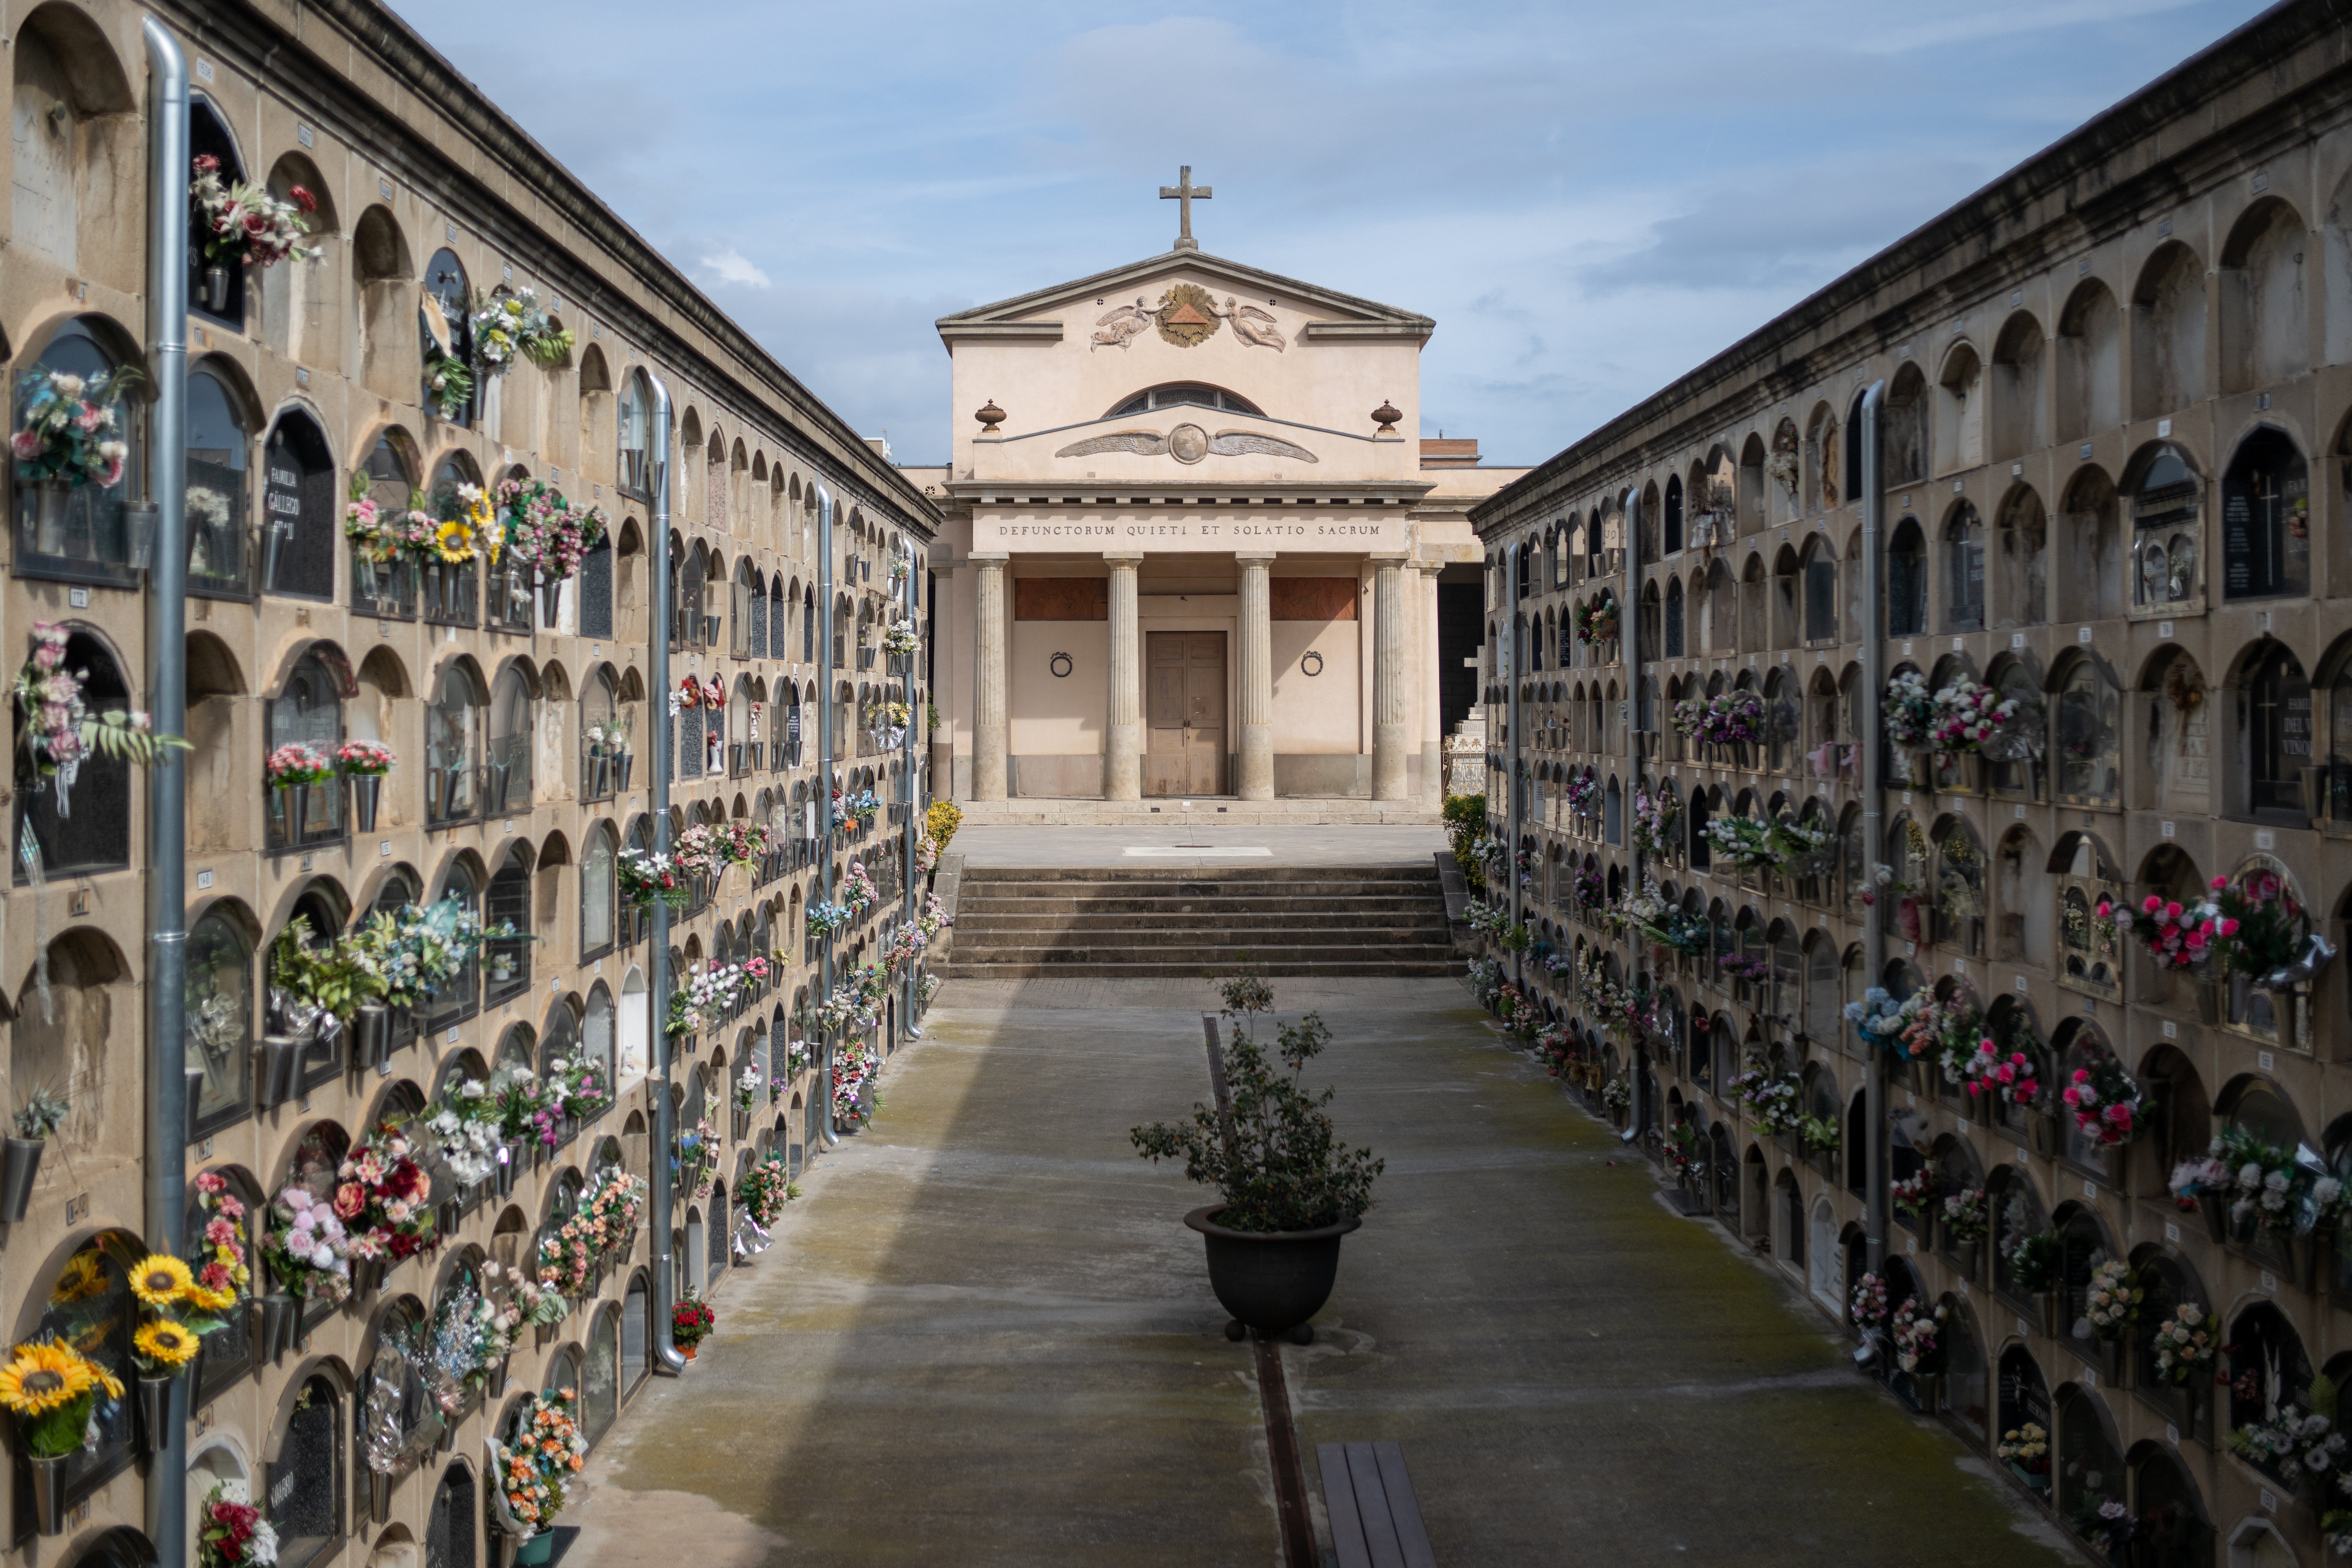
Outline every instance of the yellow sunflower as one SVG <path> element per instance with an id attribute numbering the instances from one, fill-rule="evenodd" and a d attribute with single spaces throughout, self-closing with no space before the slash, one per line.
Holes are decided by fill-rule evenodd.
<path id="1" fill-rule="evenodd" d="M 235 1290 L 212 1290 L 198 1283 L 192 1283 L 184 1294 L 184 1300 L 198 1310 L 209 1313 L 224 1312 L 235 1306 L 239 1297 Z"/>
<path id="2" fill-rule="evenodd" d="M 90 1389 L 97 1368 L 68 1347 L 49 1341 L 18 1344 L 5 1365 L 0 1367 L 0 1405 L 19 1416 L 37 1416 L 68 1405 Z"/>
<path id="3" fill-rule="evenodd" d="M 141 1302 L 151 1307 L 169 1306 L 180 1300 L 194 1282 L 192 1272 L 185 1261 L 165 1255 L 152 1255 L 133 1267 L 130 1275 L 131 1289 Z"/>
<path id="4" fill-rule="evenodd" d="M 177 1323 L 168 1321 L 158 1321 L 143 1326 L 134 1335 L 133 1342 L 139 1352 L 150 1361 L 163 1366 L 177 1368 L 194 1359 L 200 1349 L 199 1340 Z"/>
<path id="5" fill-rule="evenodd" d="M 446 563 L 461 564 L 472 559 L 474 554 L 474 531 L 464 521 L 452 520 L 439 523 L 434 537 L 435 551 Z"/>
<path id="6" fill-rule="evenodd" d="M 51 1304 L 63 1304 L 88 1299 L 104 1293 L 109 1285 L 103 1262 L 95 1250 L 79 1253 L 69 1260 L 61 1272 L 50 1298 Z"/>

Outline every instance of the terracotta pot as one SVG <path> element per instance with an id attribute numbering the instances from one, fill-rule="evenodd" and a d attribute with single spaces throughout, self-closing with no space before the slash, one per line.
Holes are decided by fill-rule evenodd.
<path id="1" fill-rule="evenodd" d="M 694 1345 L 685 1345 L 680 1347 L 680 1353 L 684 1360 L 690 1362 L 696 1359 L 698 1346 Z"/>

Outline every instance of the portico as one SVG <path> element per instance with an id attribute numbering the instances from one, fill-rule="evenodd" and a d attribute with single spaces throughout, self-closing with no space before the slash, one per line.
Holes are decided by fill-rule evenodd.
<path id="1" fill-rule="evenodd" d="M 1513 473 L 1475 468 L 1475 442 L 1424 443 L 1402 433 L 1419 419 L 1419 353 L 1434 328 L 1429 319 L 1180 247 L 1146 261 L 943 319 L 938 328 L 952 357 L 955 405 L 970 415 L 945 468 L 908 472 L 940 501 L 949 521 L 934 563 L 940 726 L 931 736 L 937 775 L 962 800 L 1354 800 L 1436 808 L 1444 723 L 1437 679 L 1439 573 L 1477 556 L 1462 512 Z"/>

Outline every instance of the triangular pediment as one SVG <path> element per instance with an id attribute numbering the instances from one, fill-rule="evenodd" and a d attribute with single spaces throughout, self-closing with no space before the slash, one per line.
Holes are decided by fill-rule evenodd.
<path id="1" fill-rule="evenodd" d="M 1180 275 L 1214 280 L 1255 295 L 1274 296 L 1318 321 L 1358 325 L 1388 337 L 1426 339 L 1434 327 L 1433 319 L 1198 251 L 1170 251 L 1123 267 L 940 318 L 936 324 L 943 339 L 992 336 L 1023 322 L 1043 322 L 1064 308 L 1094 310 L 1096 300 L 1165 286 L 1163 281 Z"/>

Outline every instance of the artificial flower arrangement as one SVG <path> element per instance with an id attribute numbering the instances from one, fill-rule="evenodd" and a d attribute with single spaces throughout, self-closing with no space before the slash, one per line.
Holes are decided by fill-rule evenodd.
<path id="1" fill-rule="evenodd" d="M 1728 814 L 1709 818 L 1701 829 L 1714 855 L 1740 868 L 1776 864 L 1784 857 L 1774 837 L 1774 824 L 1747 816 Z"/>
<path id="2" fill-rule="evenodd" d="M 1769 1135 L 1794 1130 L 1802 1116 L 1801 1085 L 1795 1073 L 1777 1068 L 1753 1058 L 1745 1070 L 1737 1076 L 1727 1087 L 1750 1114 L 1759 1133 Z"/>
<path id="3" fill-rule="evenodd" d="M 248 1484 L 244 1479 L 226 1478 L 215 1483 L 199 1504 L 197 1568 L 266 1568 L 278 1561 L 278 1541 L 273 1526 L 252 1502 Z"/>
<path id="4" fill-rule="evenodd" d="M 1578 912 L 1600 910 L 1606 902 L 1605 880 L 1598 867 L 1587 865 L 1578 867 L 1570 879 L 1570 904 Z"/>
<path id="5" fill-rule="evenodd" d="M 1973 1050 L 1957 1063 L 1957 1079 L 1975 1101 L 1990 1096 L 2002 1103 L 2031 1109 L 2042 1095 L 2039 1070 L 2029 1055 L 2021 1050 L 2002 1051 L 1991 1038 L 1981 1038 Z"/>
<path id="6" fill-rule="evenodd" d="M 616 1167 L 583 1198 L 579 1212 L 588 1228 L 589 1237 L 598 1258 L 625 1256 L 631 1246 L 647 1191 L 646 1179 Z"/>
<path id="7" fill-rule="evenodd" d="M 1760 698 L 1751 690 L 1737 689 L 1703 699 L 1687 699 L 1675 702 L 1671 721 L 1677 733 L 1708 746 L 1761 742 L 1765 738 L 1765 710 Z"/>
<path id="8" fill-rule="evenodd" d="M 1941 1233 L 1952 1242 L 1979 1241 L 1989 1231 L 1989 1196 L 1981 1185 L 1961 1189 L 1944 1197 L 1940 1209 Z"/>
<path id="9" fill-rule="evenodd" d="M 1882 727 L 1887 742 L 1908 751 L 1922 746 L 1929 740 L 1935 721 L 1935 701 L 1924 676 L 1914 669 L 1897 673 L 1889 682 L 1882 698 Z"/>
<path id="10" fill-rule="evenodd" d="M 693 891 L 688 880 L 669 857 L 630 847 L 625 847 L 615 860 L 616 883 L 622 901 L 630 908 L 649 909 L 656 898 L 675 910 L 683 910 L 692 902 Z"/>
<path id="11" fill-rule="evenodd" d="M 1666 948 L 1686 954 L 1700 954 L 1706 952 L 1711 942 L 1711 930 L 1704 915 L 1676 908 L 1664 910 L 1656 921 L 1641 931 L 1643 938 L 1655 947 Z"/>
<path id="12" fill-rule="evenodd" d="M 366 471 L 354 470 L 344 511 L 344 532 L 359 560 L 372 569 L 390 566 L 404 559 L 425 560 L 431 557 L 436 521 L 429 513 L 413 507 L 385 507 L 372 497 Z"/>
<path id="13" fill-rule="evenodd" d="M 871 1041 L 862 1035 L 844 1039 L 833 1055 L 833 1109 L 835 1121 L 851 1128 L 864 1124 L 870 1117 L 864 1097 L 865 1088 L 876 1074 L 876 1060 Z M 871 1029 L 872 1021 L 862 1026 Z"/>
<path id="14" fill-rule="evenodd" d="M 1889 1184 L 1889 1197 L 1893 1206 L 1917 1218 L 1925 1219 L 1936 1211 L 1937 1193 L 1936 1174 L 1932 1167 L 1923 1167 L 1910 1176 Z"/>
<path id="15" fill-rule="evenodd" d="M 460 567 L 486 554 L 494 565 L 504 540 L 494 510 L 482 489 L 467 481 L 443 488 L 436 496 L 436 516 L 425 562 Z"/>
<path id="16" fill-rule="evenodd" d="M 674 1308 L 672 1321 L 673 1341 L 682 1350 L 693 1350 L 715 1329 L 715 1312 L 693 1289 L 684 1291 Z"/>
<path id="17" fill-rule="evenodd" d="M 315 259 L 320 251 L 299 243 L 310 231 L 308 218 L 317 208 L 316 197 L 302 185 L 291 185 L 286 199 L 276 198 L 264 187 L 222 180 L 220 160 L 209 153 L 194 158 L 190 191 L 194 215 L 192 239 L 201 239 L 206 261 L 222 266 L 253 264 L 267 268 L 280 260 Z"/>
<path id="18" fill-rule="evenodd" d="M 9 446 L 20 485 L 53 484 L 71 489 L 92 485 L 110 489 L 121 481 L 129 453 L 123 436 L 120 400 L 139 383 L 138 372 L 128 366 L 87 378 L 64 371 L 33 369 L 17 379 L 18 422 Z"/>
<path id="19" fill-rule="evenodd" d="M 2277 873 L 2259 868 L 2233 886 L 2224 878 L 2215 878 L 2210 887 L 2221 916 L 2221 954 L 2231 971 L 2266 981 L 2274 971 L 2295 962 L 2311 930 L 2308 915 Z"/>
<path id="20" fill-rule="evenodd" d="M 2127 918 L 2134 937 L 2161 970 L 2184 971 L 2202 963 L 2228 933 L 2223 930 L 2220 907 L 2207 900 L 2187 905 L 2150 893 L 2136 910 L 2103 900 L 2095 912 L 2102 919 Z"/>
<path id="21" fill-rule="evenodd" d="M 1681 815 L 1679 801 L 1661 790 L 1654 794 L 1645 786 L 1637 786 L 1632 803 L 1632 837 L 1636 852 L 1664 857 L 1672 853 L 1677 847 L 1669 834 Z"/>
<path id="22" fill-rule="evenodd" d="M 395 910 L 376 910 L 355 936 L 339 941 L 350 942 L 371 984 L 389 1007 L 415 1007 L 430 1000 L 435 993 L 462 973 L 489 938 L 520 935 L 508 921 L 488 929 L 463 900 L 454 896 L 423 909 L 407 904 Z"/>
<path id="23" fill-rule="evenodd" d="M 2145 1292 L 2133 1269 L 2122 1259 L 2108 1258 L 2095 1261 L 2086 1289 L 2084 1313 L 2074 1328 L 2075 1338 L 2095 1338 L 2103 1342 L 2115 1342 L 2124 1337 L 2137 1319 Z"/>
<path id="24" fill-rule="evenodd" d="M 789 1182 L 787 1165 L 782 1157 L 772 1153 L 765 1161 L 748 1171 L 739 1184 L 736 1196 L 739 1204 L 753 1221 L 763 1227 L 772 1226 L 781 1216 L 786 1205 L 798 1190 Z"/>
<path id="25" fill-rule="evenodd" d="M 2155 1372 L 2166 1384 L 2182 1387 L 2215 1370 L 2221 1347 L 2204 1310 L 2194 1301 L 2182 1302 L 2158 1327 L 2152 1340 Z"/>
<path id="26" fill-rule="evenodd" d="M 1570 811 L 1580 817 L 1592 817 L 1601 814 L 1602 803 L 1602 786 L 1595 775 L 1588 772 L 1571 773 L 1564 790 L 1563 798 Z"/>
<path id="27" fill-rule="evenodd" d="M 672 1162 L 677 1191 L 692 1194 L 697 1200 L 708 1197 L 719 1156 L 718 1132 L 707 1117 L 698 1119 L 694 1128 L 677 1134 Z"/>
<path id="28" fill-rule="evenodd" d="M 2270 1144 L 2238 1125 L 2229 1124 L 2211 1140 L 2206 1157 L 2180 1162 L 2168 1183 L 2177 1205 L 2184 1210 L 2196 1207 L 2201 1198 L 2227 1199 L 2229 1222 L 2244 1237 L 2256 1228 L 2291 1236 L 2308 1235 L 2320 1222 L 2347 1211 L 2345 1184 L 2303 1151 Z"/>
<path id="29" fill-rule="evenodd" d="M 2135 1079 L 2114 1057 L 2102 1055 L 2086 1067 L 2077 1068 L 2059 1097 L 2075 1117 L 2079 1131 L 2107 1145 L 2125 1143 L 2135 1134 L 2142 1091 Z"/>
<path id="30" fill-rule="evenodd" d="M 576 1392 L 567 1386 L 551 1393 L 534 1394 L 521 1411 L 517 1443 L 511 1447 L 494 1438 L 490 1441 L 499 1486 L 509 1514 L 527 1528 L 525 1538 L 548 1529 L 565 1505 L 572 1478 L 583 1468 L 587 1444 L 576 1425 Z"/>
<path id="31" fill-rule="evenodd" d="M 2018 718 L 2021 705 L 2017 699 L 2001 697 L 1997 691 L 1961 676 L 1934 693 L 1927 736 L 1928 746 L 1941 757 L 1973 753 L 2008 729 Z"/>
<path id="32" fill-rule="evenodd" d="M 198 1282 L 188 1264 L 177 1258 L 157 1253 L 136 1263 L 129 1271 L 130 1289 L 143 1310 L 144 1321 L 132 1335 L 132 1356 L 142 1379 L 166 1379 L 179 1375 L 199 1354 L 202 1337 L 227 1326 L 218 1314 L 235 1303 L 235 1294 L 219 1295 Z"/>
<path id="33" fill-rule="evenodd" d="M 1887 1323 L 1889 1313 L 1888 1291 L 1885 1280 L 1876 1273 L 1864 1273 L 1850 1297 L 1850 1318 L 1856 1327 L 1866 1331 L 1883 1327 Z"/>
<path id="34" fill-rule="evenodd" d="M 125 1387 L 106 1367 L 61 1338 L 47 1337 L 17 1343 L 0 1370 L 0 1403 L 15 1415 L 20 1442 L 28 1457 L 37 1461 L 67 1458 L 89 1447 L 94 1410 L 101 1394 L 110 1403 L 123 1398 Z"/>
<path id="35" fill-rule="evenodd" d="M 213 1171 L 201 1171 L 193 1179 L 204 1226 L 195 1239 L 203 1260 L 194 1272 L 194 1284 L 205 1294 L 190 1298 L 202 1310 L 216 1312 L 229 1310 L 247 1293 L 251 1281 L 246 1204 L 230 1190 L 226 1178 Z"/>
<path id="36" fill-rule="evenodd" d="M 539 1081 L 541 1092 L 532 1118 L 542 1145 L 551 1150 L 560 1144 L 562 1126 L 567 1121 L 578 1126 L 593 1121 L 614 1104 L 614 1085 L 602 1064 L 583 1051 L 574 1056 L 555 1058 Z"/>
<path id="37" fill-rule="evenodd" d="M 272 788 L 297 787 L 327 782 L 337 774 L 335 763 L 326 753 L 312 746 L 299 742 L 282 745 L 270 752 L 265 762 L 266 783 Z"/>
<path id="38" fill-rule="evenodd" d="M 1630 1106 L 1632 1095 L 1630 1081 L 1622 1073 L 1611 1079 L 1601 1090 L 1601 1098 L 1603 1107 L 1612 1112 L 1622 1112 Z"/>
<path id="39" fill-rule="evenodd" d="M 1575 628 L 1578 640 L 1588 645 L 1614 639 L 1619 636 L 1621 611 L 1614 595 L 1604 593 L 1579 608 L 1575 616 Z"/>
<path id="40" fill-rule="evenodd" d="M 435 1216 L 430 1202 L 431 1180 L 415 1156 L 415 1147 L 401 1127 L 388 1121 L 378 1124 L 372 1136 L 352 1149 L 339 1166 L 332 1204 L 334 1214 L 350 1229 L 350 1256 L 363 1260 L 383 1258 L 396 1263 L 436 1245 Z"/>
<path id="41" fill-rule="evenodd" d="M 1834 1118 L 1805 1116 L 1799 1120 L 1797 1131 L 1801 1146 L 1808 1153 L 1833 1152 L 1839 1148 L 1842 1139 L 1840 1125 Z"/>
<path id="42" fill-rule="evenodd" d="M 713 829 L 713 852 L 722 865 L 752 864 L 767 853 L 769 846 L 768 829 L 764 824 L 740 817 L 730 819 Z"/>
<path id="43" fill-rule="evenodd" d="M 1771 972 L 1769 962 L 1761 955 L 1732 952 L 1724 953 L 1717 961 L 1717 967 L 1720 973 L 1728 980 L 1744 984 L 1753 984 L 1768 980 Z"/>
<path id="44" fill-rule="evenodd" d="M 1676 1121 L 1667 1129 L 1664 1153 L 1669 1174 L 1678 1181 L 1686 1181 L 1695 1176 L 1703 1165 L 1706 1144 L 1700 1133 L 1686 1121 Z M 1555 1068 L 1553 1076 L 1558 1077 L 1559 1072 Z"/>
<path id="45" fill-rule="evenodd" d="M 412 1131 L 432 1140 L 435 1155 L 457 1185 L 470 1187 L 494 1175 L 503 1150 L 498 1087 L 493 1080 L 469 1079 L 453 1087 L 444 1099 L 426 1108 L 412 1125 Z"/>
<path id="46" fill-rule="evenodd" d="M 2317 1479 L 2332 1474 L 2342 1475 L 2347 1443 L 2346 1435 L 2335 1427 L 2336 1387 L 2324 1373 L 2314 1378 L 2307 1395 L 2309 1406 L 2282 1403 L 2273 1415 L 2235 1425 L 2226 1439 L 2231 1450 L 2249 1463 L 2272 1468 L 2291 1485 L 2306 1473 Z"/>
<path id="47" fill-rule="evenodd" d="M 575 1299 L 583 1294 L 595 1261 L 596 1250 L 591 1240 L 589 1227 L 577 1211 L 551 1230 L 542 1233 L 536 1247 L 535 1269 L 540 1286 Z"/>
<path id="48" fill-rule="evenodd" d="M 497 491 L 496 514 L 503 545 L 520 563 L 536 569 L 548 581 L 560 583 L 572 576 L 586 555 L 605 539 L 608 523 L 601 508 L 581 506 L 544 481 L 534 479 L 502 481 Z"/>
<path id="49" fill-rule="evenodd" d="M 185 739 L 156 732 L 145 711 L 110 710 L 92 715 L 82 694 L 88 673 L 64 668 L 70 632 L 62 625 L 37 622 L 32 626 L 32 653 L 16 678 L 14 692 L 20 724 L 19 741 L 39 778 L 55 781 L 58 816 L 69 816 L 69 792 L 85 760 L 96 755 L 152 767 L 171 750 L 191 750 Z"/>
<path id="50" fill-rule="evenodd" d="M 1842 1011 L 1846 1020 L 1855 1026 L 1866 1042 L 1890 1048 L 1899 1048 L 1904 1032 L 1924 1003 L 1925 993 L 1916 993 L 1911 998 L 1899 1002 L 1883 987 L 1874 986 L 1867 988 L 1862 1000 L 1846 1004 Z"/>
<path id="51" fill-rule="evenodd" d="M 862 915 L 878 902 L 879 892 L 860 860 L 852 859 L 841 887 L 842 900 L 854 917 Z"/>
<path id="52" fill-rule="evenodd" d="M 921 644 L 919 632 L 910 617 L 901 616 L 893 619 L 883 633 L 882 645 L 884 651 L 892 656 L 910 656 L 919 650 Z"/>
<path id="53" fill-rule="evenodd" d="M 2043 1475 L 2047 1473 L 2049 1463 L 2048 1432 L 2039 1423 L 2028 1422 L 2005 1433 L 1996 1447 L 1997 1457 L 2032 1474 Z"/>
<path id="54" fill-rule="evenodd" d="M 745 975 L 740 966 L 710 959 L 699 973 L 691 973 L 684 984 L 670 994 L 664 1031 L 672 1039 L 692 1035 L 720 1023 L 744 986 Z"/>
<path id="55" fill-rule="evenodd" d="M 396 763 L 396 755 L 391 748 L 375 742 L 362 740 L 348 740 L 337 746 L 332 761 L 335 772 L 346 777 L 380 777 L 388 773 Z"/>
<path id="56" fill-rule="evenodd" d="M 283 1188 L 271 1206 L 274 1224 L 266 1236 L 261 1247 L 275 1280 L 297 1300 L 340 1306 L 351 1295 L 351 1244 L 348 1231 L 331 1203 L 317 1195 L 307 1183 L 296 1181 Z"/>
<path id="57" fill-rule="evenodd" d="M 2055 1230 L 2025 1233 L 2012 1222 L 2000 1248 L 2010 1268 L 2011 1279 L 2017 1288 L 2032 1293 L 2054 1290 L 2060 1286 L 2063 1250 Z"/>
<path id="58" fill-rule="evenodd" d="M 827 900 L 814 900 L 806 907 L 803 917 L 805 930 L 808 937 L 822 938 L 847 926 L 853 918 L 849 910 L 843 905 Z"/>
<path id="59" fill-rule="evenodd" d="M 1916 1374 L 1935 1374 L 1943 1366 L 1941 1334 L 1949 1309 L 1940 1302 L 1931 1309 L 1923 1309 L 1916 1299 L 1906 1299 L 1893 1315 L 1888 1324 L 1900 1370 Z"/>
<path id="60" fill-rule="evenodd" d="M 518 356 L 543 368 L 557 366 L 575 343 L 575 333 L 556 324 L 551 312 L 540 303 L 534 290 L 527 287 L 514 290 L 478 295 L 470 321 L 475 364 L 481 374 L 493 376 L 505 374 Z"/>

